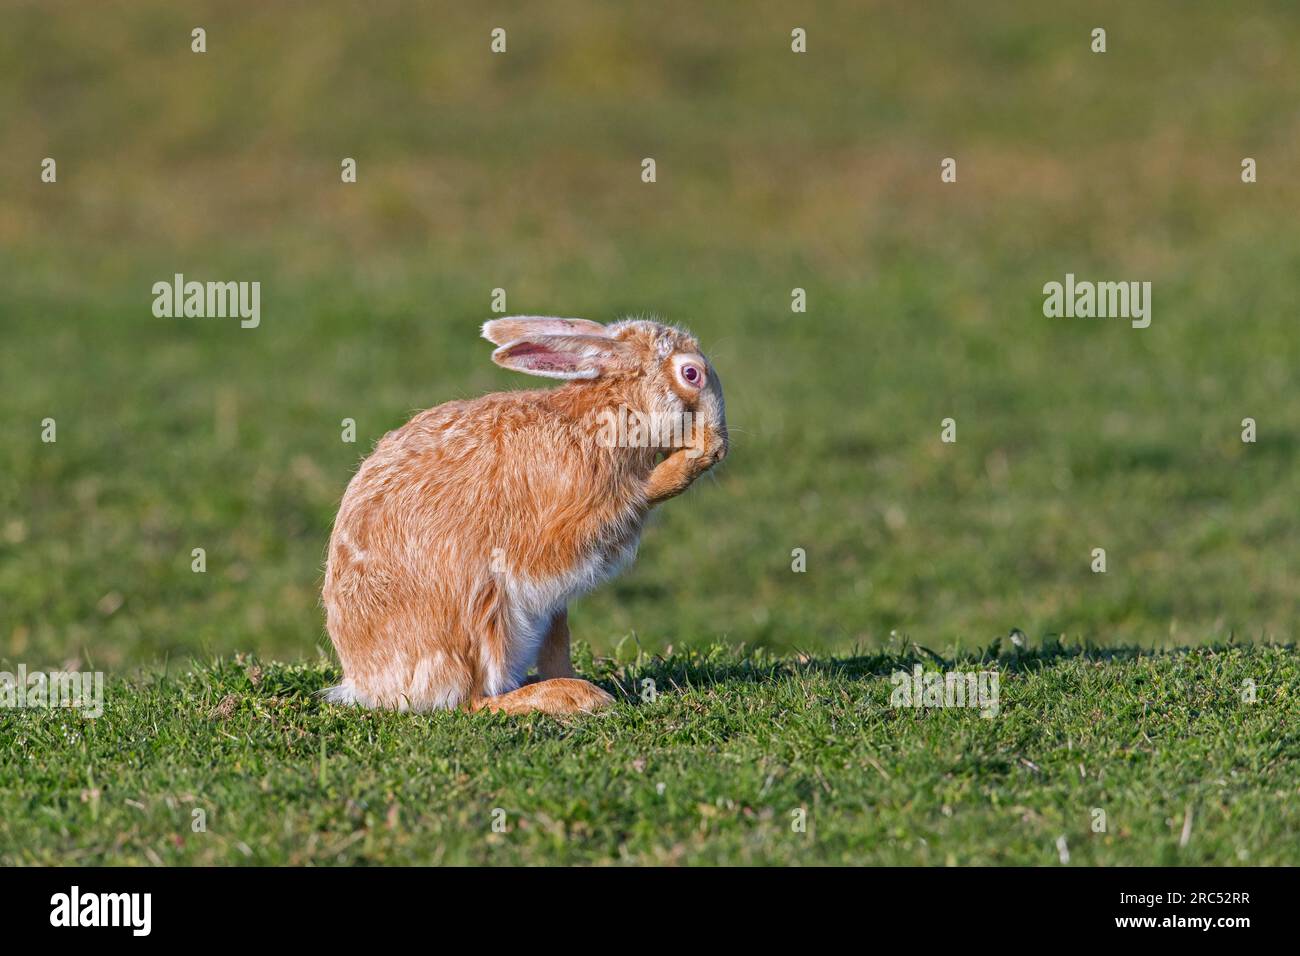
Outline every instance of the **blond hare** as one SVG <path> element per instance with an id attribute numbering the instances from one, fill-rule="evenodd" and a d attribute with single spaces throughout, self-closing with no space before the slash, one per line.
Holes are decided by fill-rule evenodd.
<path id="1" fill-rule="evenodd" d="M 595 710 L 612 702 L 609 693 L 574 676 L 570 661 L 567 602 L 616 574 L 634 558 L 645 517 L 653 506 L 680 493 L 728 452 L 722 385 L 696 340 L 684 330 L 633 319 L 608 325 L 576 319 L 513 317 L 486 322 L 482 335 L 498 346 L 491 356 L 498 365 L 530 374 L 566 380 L 559 388 L 499 393 L 431 408 L 382 438 L 344 493 L 330 542 L 323 594 L 329 633 L 343 665 L 343 682 L 326 693 L 332 701 L 380 708 L 422 710 L 459 707 L 516 713 L 535 711 L 557 714 Z M 538 678 L 525 679 L 535 665 Z"/>

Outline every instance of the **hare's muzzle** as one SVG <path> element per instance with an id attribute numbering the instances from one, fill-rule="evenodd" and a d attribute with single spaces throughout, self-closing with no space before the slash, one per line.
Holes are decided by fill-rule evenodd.
<path id="1" fill-rule="evenodd" d="M 729 449 L 729 440 L 725 412 L 725 404 L 720 379 L 712 372 L 708 386 L 700 397 L 696 412 L 705 432 L 707 440 L 706 445 L 715 461 L 720 461 L 725 457 Z"/>

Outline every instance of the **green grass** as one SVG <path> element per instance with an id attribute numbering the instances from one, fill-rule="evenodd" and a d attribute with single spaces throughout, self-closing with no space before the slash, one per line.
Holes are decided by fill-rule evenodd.
<path id="1" fill-rule="evenodd" d="M 1294 663 L 1300 530 L 1300 335 L 1300 176 L 1300 21 L 1291 2 L 1068 2 L 732 4 L 393 5 L 133 2 L 127 9 L 21 0 L 6 10 L 0 52 L 0 670 L 80 667 L 109 673 L 110 713 L 96 723 L 0 712 L 0 801 L 5 859 L 232 860 L 350 859 L 671 859 L 1051 862 L 1064 832 L 1075 862 L 1296 862 L 1283 839 L 1294 799 Z M 691 672 L 696 689 L 577 724 L 337 714 L 311 700 L 329 657 L 319 597 L 327 534 L 345 484 L 374 441 L 422 407 L 531 382 L 493 367 L 477 331 L 499 286 L 511 312 L 588 316 L 656 313 L 697 331 L 725 382 L 733 452 L 716 474 L 657 513 L 632 570 L 574 605 L 575 636 L 604 658 L 635 645 L 668 663 L 643 665 L 662 678 Z M 1116 650 L 1104 666 L 1065 655 L 1007 677 L 1005 716 L 888 713 L 874 656 L 843 669 L 789 663 L 897 650 L 902 639 L 967 653 L 1018 627 L 1038 642 Z M 151 284 L 174 275 L 262 282 L 262 324 L 153 318 Z M 1041 287 L 1064 276 L 1153 282 L 1153 325 L 1044 318 Z M 187 793 L 210 802 L 210 835 L 189 835 Z M 238 653 L 270 661 L 256 690 L 228 663 Z M 1259 670 L 1261 704 L 1238 707 L 1232 681 Z M 1259 643 L 1259 648 L 1135 657 L 1123 648 L 1173 650 Z M 1090 837 L 1087 810 L 1105 798 L 1115 827 Z M 496 804 L 520 825 L 500 839 L 483 832 Z M 795 839 L 785 816 L 804 803 L 817 831 Z M 488 53 L 489 30 L 508 27 L 509 54 Z M 808 29 L 808 55 L 788 52 L 792 26 Z M 228 693 L 239 706 L 224 722 L 207 716 Z M 209 53 L 189 52 L 194 25 L 207 27 Z M 358 159 L 358 183 L 339 182 L 342 157 Z M 1096 25 L 1108 29 L 1109 53 L 1088 52 Z M 43 157 L 58 159 L 58 183 L 38 181 Z M 1240 182 L 1241 157 L 1258 160 L 1259 182 Z M 659 182 L 640 182 L 642 157 L 657 158 Z M 957 158 L 958 183 L 941 184 L 938 164 Z M 790 312 L 792 288 L 807 289 L 808 313 Z M 1239 440 L 1244 417 L 1258 420 L 1258 443 Z M 58 442 L 40 442 L 44 418 L 57 420 Z M 357 443 L 340 441 L 342 419 L 356 419 Z M 207 572 L 191 572 L 191 549 L 206 549 Z M 957 419 L 957 443 L 939 441 L 946 417 Z M 1194 838 L 1175 846 L 1190 803 Z"/>
<path id="2" fill-rule="evenodd" d="M 928 653 L 780 659 L 721 648 L 619 662 L 581 656 L 583 668 L 624 699 L 604 715 L 560 720 L 446 713 L 410 715 L 353 711 L 321 703 L 313 693 L 338 675 L 332 665 L 225 661 L 111 686 L 97 721 L 50 711 L 20 711 L 0 741 L 0 863 L 275 864 L 399 863 L 1062 864 L 1058 839 L 1064 837 L 1071 864 L 1300 864 L 1297 758 L 1300 754 L 1300 672 L 1292 649 L 1253 645 L 1160 654 L 1051 646 L 1005 649 L 941 663 Z M 890 708 L 890 672 L 916 664 L 1000 672 L 999 712 L 987 720 L 976 710 Z M 1254 704 L 1242 701 L 1247 679 L 1258 687 Z M 206 831 L 193 832 L 194 810 L 204 810 Z M 639 694 L 648 678 L 659 691 L 651 702 Z M 1092 830 L 1097 809 L 1105 812 L 1105 832 Z M 792 828 L 798 809 L 807 814 L 803 833 Z M 497 809 L 504 811 L 504 833 L 492 830 Z"/>
<path id="3" fill-rule="evenodd" d="M 1214 5 L 1065 4 L 879 5 L 867 19 L 852 5 L 821 4 L 806 11 L 812 52 L 792 55 L 781 4 L 613 12 L 587 3 L 479 15 L 418 5 L 363 21 L 337 4 L 295 10 L 223 3 L 186 15 L 158 2 L 120 14 L 90 4 L 73 19 L 20 3 L 0 40 L 0 130 L 4 215 L 0 220 L 0 635 L 8 659 L 45 667 L 76 658 L 110 670 L 196 654 L 310 658 L 326 640 L 318 600 L 327 534 L 343 487 L 374 441 L 424 406 L 531 382 L 493 367 L 477 332 L 495 287 L 507 289 L 509 311 L 593 317 L 653 311 L 698 331 L 725 381 L 735 449 L 716 477 L 663 509 L 630 573 L 581 602 L 582 638 L 605 654 L 634 630 L 647 651 L 725 642 L 781 652 L 877 647 L 898 629 L 932 645 L 980 646 L 1010 630 L 1148 648 L 1247 638 L 1295 642 L 1300 432 L 1294 304 L 1300 294 L 1297 155 L 1300 21 L 1282 4 L 1259 6 L 1253 20 Z M 1043 318 L 1041 286 L 1067 273 L 1154 282 L 1153 325 Z M 151 283 L 173 275 L 263 282 L 263 324 L 153 318 Z M 487 53 L 487 31 L 503 17 L 513 39 L 505 57 Z M 209 54 L 188 52 L 192 17 L 208 24 Z M 1111 52 L 1087 52 L 1093 20 L 1109 25 Z M 37 181 L 42 156 L 60 159 L 58 184 Z M 939 183 L 939 158 L 958 157 L 958 184 Z M 1240 155 L 1260 161 L 1259 183 L 1239 182 Z M 640 183 L 641 156 L 659 158 L 659 183 Z M 359 182 L 338 182 L 343 155 L 358 157 Z M 790 312 L 793 287 L 808 289 L 809 312 Z M 1259 442 L 1240 442 L 1245 416 L 1259 421 Z M 58 443 L 40 443 L 43 418 L 57 419 Z M 194 547 L 207 549 L 207 574 L 189 571 Z M 1107 549 L 1108 573 L 1090 573 L 1095 547 Z M 792 549 L 807 550 L 807 574 L 791 573 Z M 940 421 L 952 416 L 958 442 L 940 443 Z M 357 443 L 340 441 L 342 419 L 357 420 Z"/>

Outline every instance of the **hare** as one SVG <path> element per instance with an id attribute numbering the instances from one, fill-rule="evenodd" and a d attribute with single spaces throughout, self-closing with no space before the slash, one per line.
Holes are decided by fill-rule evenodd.
<path id="1" fill-rule="evenodd" d="M 328 700 L 377 708 L 423 711 L 442 708 L 559 714 L 592 711 L 612 703 L 610 694 L 573 675 L 566 603 L 621 571 L 635 557 L 644 520 L 653 506 L 680 493 L 727 454 L 728 439 L 721 381 L 690 333 L 652 321 L 629 320 L 608 324 L 564 318 L 510 317 L 485 322 L 481 334 L 496 345 L 493 362 L 528 374 L 566 380 L 557 388 L 489 394 L 428 409 L 382 439 L 346 488 L 330 540 L 323 592 L 327 629 L 343 665 L 343 683 L 325 692 Z M 536 665 L 537 681 L 525 680 Z"/>

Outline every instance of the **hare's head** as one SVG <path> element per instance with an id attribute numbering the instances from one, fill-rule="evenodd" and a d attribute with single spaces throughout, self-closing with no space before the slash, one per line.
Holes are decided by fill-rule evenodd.
<path id="1" fill-rule="evenodd" d="M 604 383 L 602 393 L 614 401 L 625 403 L 632 412 L 655 417 L 663 424 L 675 419 L 687 421 L 687 428 L 702 427 L 721 439 L 725 455 L 727 436 L 723 390 L 716 372 L 702 352 L 698 341 L 686 331 L 652 321 L 635 319 L 605 325 L 581 319 L 534 317 L 512 317 L 485 322 L 482 335 L 499 346 L 493 353 L 492 360 L 503 367 L 535 375 L 581 382 Z"/>

